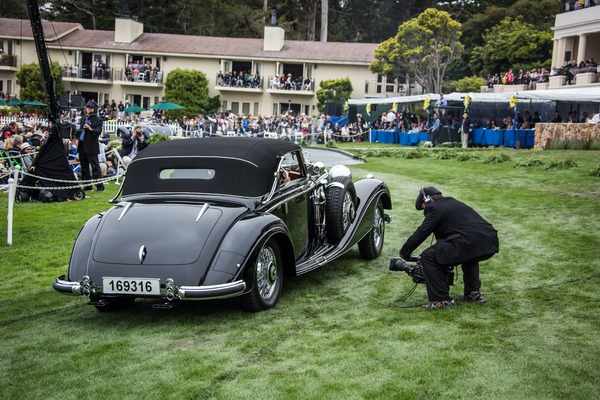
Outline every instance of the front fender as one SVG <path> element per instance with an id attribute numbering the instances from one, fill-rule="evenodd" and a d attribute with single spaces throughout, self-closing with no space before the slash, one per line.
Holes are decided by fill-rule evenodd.
<path id="1" fill-rule="evenodd" d="M 220 245 L 217 256 L 207 272 L 203 284 L 208 285 L 223 283 L 242 276 L 256 249 L 263 245 L 272 235 L 278 235 L 280 244 L 283 248 L 284 258 L 289 261 L 288 254 L 293 255 L 289 230 L 281 219 L 271 214 L 262 214 L 237 221 L 235 225 L 230 229 Z"/>
<path id="2" fill-rule="evenodd" d="M 357 209 L 357 219 L 359 219 L 359 224 L 353 234 L 350 242 L 352 245 L 356 243 L 366 235 L 372 228 L 372 216 L 379 201 L 381 201 L 384 209 L 392 209 L 391 197 L 387 185 L 381 180 L 373 178 L 365 178 L 354 183 L 357 197 L 359 203 Z"/>

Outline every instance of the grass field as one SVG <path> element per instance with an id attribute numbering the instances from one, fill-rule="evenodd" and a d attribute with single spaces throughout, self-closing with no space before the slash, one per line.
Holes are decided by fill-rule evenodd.
<path id="1" fill-rule="evenodd" d="M 600 177 L 589 174 L 600 162 L 600 151 L 459 150 L 427 151 L 419 155 L 371 146 L 359 152 L 368 162 L 351 166 L 355 180 L 371 173 L 388 183 L 393 197 L 392 223 L 387 226 L 383 257 L 370 262 L 362 261 L 356 249 L 318 271 L 285 281 L 283 295 L 275 309 L 253 315 L 240 311 L 235 301 L 185 303 L 170 311 L 152 309 L 149 302 L 137 302 L 134 308 L 113 313 L 99 313 L 82 299 L 55 294 L 51 282 L 66 271 L 72 244 L 86 219 L 106 209 L 118 186 L 110 184 L 104 193 L 90 192 L 87 200 L 67 203 L 27 203 L 15 205 L 13 246 L 6 246 L 6 195 L 0 197 L 0 338 L 0 399 L 475 399 L 597 399 L 600 387 L 597 371 L 600 364 Z M 448 310 L 424 310 L 416 306 L 427 301 L 422 284 L 406 302 L 397 300 L 414 286 L 407 274 L 388 271 L 389 258 L 396 256 L 402 243 L 422 221 L 422 214 L 413 208 L 419 186 L 432 185 L 472 206 L 499 230 L 501 252 L 481 266 L 482 289 L 489 301 L 485 304 L 460 304 Z M 462 275 L 450 294 L 462 295 Z"/>

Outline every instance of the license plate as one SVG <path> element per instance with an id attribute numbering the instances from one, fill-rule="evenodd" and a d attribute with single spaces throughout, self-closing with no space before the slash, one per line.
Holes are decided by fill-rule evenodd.
<path id="1" fill-rule="evenodd" d="M 156 278 L 144 278 L 122 277 L 103 277 L 103 293 L 108 294 L 129 294 L 152 295 L 160 296 L 160 279 Z"/>

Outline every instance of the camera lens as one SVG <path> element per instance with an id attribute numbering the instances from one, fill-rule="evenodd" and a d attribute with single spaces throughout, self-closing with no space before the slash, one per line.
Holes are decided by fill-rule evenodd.
<path id="1" fill-rule="evenodd" d="M 401 258 L 392 258 L 390 261 L 389 270 L 394 271 L 406 271 L 411 267 Z"/>

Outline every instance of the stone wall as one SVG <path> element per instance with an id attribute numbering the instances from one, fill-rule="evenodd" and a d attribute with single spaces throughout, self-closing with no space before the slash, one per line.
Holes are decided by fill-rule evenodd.
<path id="1" fill-rule="evenodd" d="M 538 123 L 535 127 L 536 132 L 535 135 L 534 149 L 544 150 L 550 148 L 553 141 L 566 141 L 571 140 L 575 141 L 582 140 L 589 140 L 593 138 L 600 140 L 600 123 Z"/>

